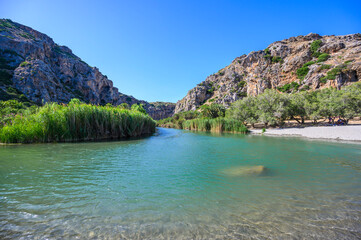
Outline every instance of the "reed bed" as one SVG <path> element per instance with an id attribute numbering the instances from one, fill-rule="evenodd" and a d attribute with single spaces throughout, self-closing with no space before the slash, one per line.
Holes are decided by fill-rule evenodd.
<path id="1" fill-rule="evenodd" d="M 246 126 L 244 126 L 242 122 L 234 119 L 220 118 L 209 119 L 207 118 L 195 118 L 197 119 L 187 120 L 182 123 L 182 128 L 188 130 L 204 131 L 219 132 L 229 132 L 248 133 L 249 131 Z"/>
<path id="2" fill-rule="evenodd" d="M 63 105 L 55 103 L 46 103 L 43 107 L 39 107 L 35 113 L 26 112 L 16 115 L 9 124 L 4 125 L 0 130 L 0 141 L 4 143 L 25 143 L 48 142 L 69 142 L 117 139 L 140 136 L 144 134 L 150 134 L 155 132 L 156 122 L 148 115 L 135 110 L 124 109 L 120 107 L 108 106 L 99 106 L 82 103 L 78 100 L 73 100 L 67 105 Z"/>

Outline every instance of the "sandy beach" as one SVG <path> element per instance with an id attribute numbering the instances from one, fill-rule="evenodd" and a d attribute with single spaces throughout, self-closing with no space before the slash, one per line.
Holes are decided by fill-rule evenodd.
<path id="1" fill-rule="evenodd" d="M 361 141 L 361 125 L 349 125 L 347 126 L 319 126 L 315 127 L 293 128 L 281 128 L 267 129 L 264 135 L 287 136 L 297 136 L 315 139 L 329 139 L 336 140 L 357 141 Z M 262 134 L 262 129 L 255 129 L 250 131 L 253 134 Z"/>

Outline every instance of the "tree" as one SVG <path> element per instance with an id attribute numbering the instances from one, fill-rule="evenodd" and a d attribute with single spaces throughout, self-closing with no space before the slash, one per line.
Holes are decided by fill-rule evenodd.
<path id="1" fill-rule="evenodd" d="M 210 105 L 205 105 L 201 106 L 201 113 L 202 117 L 208 118 L 212 118 L 223 117 L 225 116 L 225 112 L 226 110 L 224 106 L 219 104 L 214 104 L 214 103 Z"/>
<path id="2" fill-rule="evenodd" d="M 288 116 L 289 102 L 287 96 L 280 94 L 275 90 L 267 89 L 265 92 L 257 97 L 257 110 L 256 114 L 258 115 L 258 120 L 263 123 L 266 128 L 269 124 L 274 126 L 275 124 L 282 125 L 287 117 Z"/>
<path id="3" fill-rule="evenodd" d="M 257 106 L 256 101 L 256 97 L 250 96 L 245 98 L 244 98 L 235 102 L 227 112 L 227 118 L 232 118 L 246 123 L 251 124 L 252 128 L 254 125 L 257 121 L 258 118 L 256 114 Z"/>

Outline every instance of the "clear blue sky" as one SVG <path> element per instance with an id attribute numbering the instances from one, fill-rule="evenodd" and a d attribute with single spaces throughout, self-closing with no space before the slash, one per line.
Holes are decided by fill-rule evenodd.
<path id="1" fill-rule="evenodd" d="M 311 32 L 327 35 L 340 35 L 361 32 L 361 1 L 234 1 L 228 0 L 216 1 L 156 0 L 140 1 L 134 0 L 124 1 L 96 0 L 98 1 L 68 0 L 0 0 L 0 18 L 8 18 L 31 27 L 52 37 L 56 43 L 70 47 L 74 53 L 92 66 L 97 66 L 103 74 L 107 75 L 122 92 L 147 101 L 170 101 L 175 102 L 185 96 L 186 92 L 209 75 L 228 65 L 236 57 L 249 52 L 266 48 L 272 42 L 294 36 L 307 34 Z"/>

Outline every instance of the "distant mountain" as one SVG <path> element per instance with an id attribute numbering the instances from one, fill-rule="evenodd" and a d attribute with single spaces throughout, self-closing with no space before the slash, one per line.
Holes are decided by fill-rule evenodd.
<path id="1" fill-rule="evenodd" d="M 322 36 L 312 33 L 305 36 L 292 37 L 288 39 L 272 43 L 264 50 L 249 53 L 248 55 L 243 55 L 233 60 L 231 64 L 206 78 L 205 80 L 189 91 L 185 97 L 176 103 L 175 113 L 197 109 L 200 106 L 204 104 L 216 103 L 228 106 L 237 100 L 249 95 L 256 95 L 262 93 L 265 89 L 270 88 L 277 89 L 283 92 L 290 92 L 306 90 L 314 90 L 331 86 L 339 88 L 343 86 L 360 80 L 361 76 L 361 34 L 354 34 L 342 36 Z"/>
<path id="2" fill-rule="evenodd" d="M 90 66 L 73 53 L 68 47 L 56 44 L 50 37 L 31 28 L 14 22 L 7 19 L 0 19 L 0 100 L 17 99 L 24 101 L 31 101 L 40 104 L 44 102 L 52 102 L 67 103 L 73 98 L 78 98 L 86 102 L 96 104 L 105 104 L 110 103 L 114 105 L 118 105 L 122 103 L 133 104 L 143 104 L 146 110 L 154 119 L 158 119 L 171 116 L 174 111 L 175 104 L 168 103 L 164 103 L 151 104 L 145 101 L 139 100 L 131 96 L 120 93 L 117 88 L 113 86 L 113 82 L 100 72 L 98 68 Z"/>

